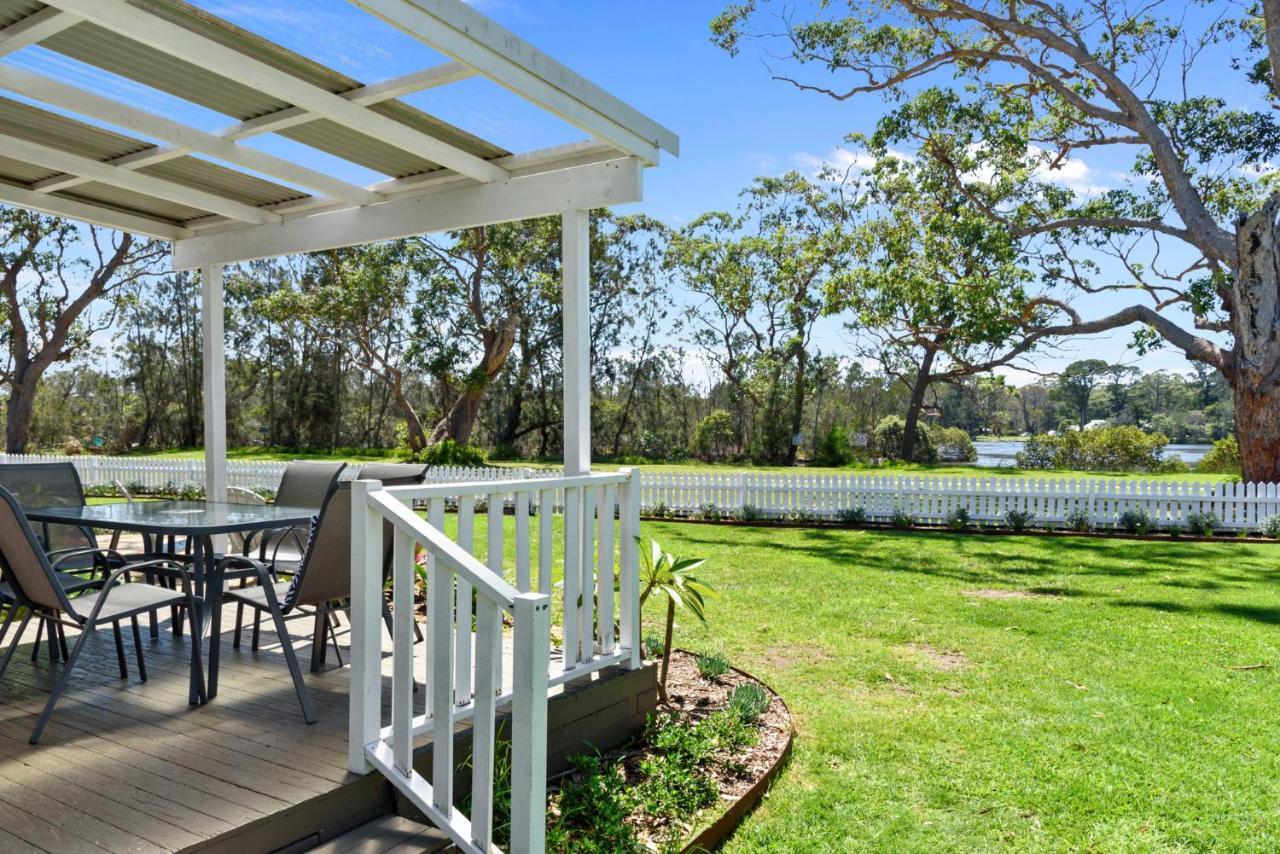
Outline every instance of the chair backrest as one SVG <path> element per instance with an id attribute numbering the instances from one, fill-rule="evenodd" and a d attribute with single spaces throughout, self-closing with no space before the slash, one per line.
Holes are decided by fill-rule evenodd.
<path id="1" fill-rule="evenodd" d="M 75 614 L 54 572 L 20 506 L 10 491 L 0 485 L 0 564 L 3 568 L 7 579 L 13 586 L 21 601 L 39 607 Z"/>
<path id="2" fill-rule="evenodd" d="M 85 498 L 81 481 L 75 466 L 69 462 L 53 463 L 0 463 L 0 486 L 9 491 L 22 506 L 31 508 L 42 507 L 80 507 L 85 505 Z M 72 548 L 95 548 L 98 542 L 91 529 L 73 525 L 52 524 L 41 526 L 45 549 L 49 551 Z"/>
<path id="3" fill-rule="evenodd" d="M 286 604 L 287 609 L 299 605 L 315 605 L 350 596 L 351 506 L 351 484 L 344 483 L 338 485 L 325 502 L 315 525 L 295 581 L 291 586 Z"/>
<path id="4" fill-rule="evenodd" d="M 385 486 L 413 485 L 423 483 L 426 478 L 428 466 L 424 464 L 396 464 L 376 463 L 363 466 L 358 474 L 358 479 L 379 481 Z M 392 567 L 392 559 L 394 540 L 394 526 L 389 522 L 384 521 L 383 530 L 383 575 L 384 581 L 390 578 Z"/>
<path id="5" fill-rule="evenodd" d="M 302 461 L 293 461 L 287 465 L 274 501 L 277 505 L 320 509 L 323 506 L 340 474 L 346 467 L 345 463 Z"/>
<path id="6" fill-rule="evenodd" d="M 227 487 L 226 494 L 226 501 L 231 504 L 252 505 L 266 505 L 266 501 L 262 496 L 251 490 L 239 487 Z M 228 554 L 240 554 L 244 552 L 246 539 L 244 533 L 234 532 L 228 535 Z"/>

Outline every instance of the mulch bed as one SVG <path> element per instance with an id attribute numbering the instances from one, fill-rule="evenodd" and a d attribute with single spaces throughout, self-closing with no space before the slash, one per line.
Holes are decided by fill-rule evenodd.
<path id="1" fill-rule="evenodd" d="M 627 820 L 636 831 L 641 842 L 651 850 L 667 850 L 672 837 L 689 840 L 682 850 L 688 852 L 711 850 L 730 834 L 763 797 L 789 756 L 792 740 L 792 723 L 790 713 L 782 699 L 762 682 L 772 701 L 757 721 L 758 742 L 738 755 L 727 757 L 731 762 L 716 762 L 711 774 L 719 787 L 720 805 L 706 808 L 688 821 L 677 824 L 641 813 L 632 814 Z M 695 655 L 686 651 L 673 650 L 668 683 L 668 703 L 658 705 L 658 713 L 673 711 L 695 724 L 715 712 L 726 709 L 733 688 L 744 682 L 760 682 L 744 672 L 732 669 L 714 681 L 705 679 L 698 672 Z M 635 786 L 644 778 L 639 766 L 648 753 L 648 745 L 639 737 L 635 742 L 603 756 L 606 760 L 619 762 L 625 783 Z"/>

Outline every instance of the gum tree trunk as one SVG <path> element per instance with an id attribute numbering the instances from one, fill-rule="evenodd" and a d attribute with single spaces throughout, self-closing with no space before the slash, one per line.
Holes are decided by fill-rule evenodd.
<path id="1" fill-rule="evenodd" d="M 1234 304 L 1231 327 L 1235 344 L 1232 363 L 1225 372 L 1234 392 L 1236 438 L 1239 444 L 1244 480 L 1248 482 L 1280 483 L 1280 225 L 1277 221 L 1280 199 L 1278 195 L 1272 197 L 1262 208 L 1239 223 L 1236 238 L 1238 262 L 1231 293 Z"/>

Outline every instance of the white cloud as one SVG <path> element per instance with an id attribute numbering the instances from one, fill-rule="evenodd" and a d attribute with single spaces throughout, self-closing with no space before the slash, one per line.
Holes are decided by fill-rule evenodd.
<path id="1" fill-rule="evenodd" d="M 855 151 L 841 147 L 834 147 L 825 155 L 821 156 L 806 152 L 794 153 L 790 159 L 797 167 L 813 178 L 819 178 L 824 172 L 833 171 L 840 174 L 865 171 L 875 165 L 876 158 L 864 151 Z M 909 153 L 890 149 L 887 156 L 912 163 L 916 158 Z"/>

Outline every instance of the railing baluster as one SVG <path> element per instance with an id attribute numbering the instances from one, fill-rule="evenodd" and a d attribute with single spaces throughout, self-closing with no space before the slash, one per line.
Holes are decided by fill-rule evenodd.
<path id="1" fill-rule="evenodd" d="M 617 489 L 612 485 L 601 488 L 603 497 L 598 508 L 597 606 L 597 634 L 600 639 L 602 654 L 612 654 L 615 648 L 614 607 L 615 576 L 614 571 L 614 529 Z"/>
<path id="2" fill-rule="evenodd" d="M 472 632 L 473 590 L 471 584 L 459 575 L 456 587 L 456 668 L 454 672 L 456 701 L 460 705 L 470 702 L 472 690 Z M 470 554 L 475 555 L 474 538 L 475 495 L 459 495 L 458 500 L 458 544 Z"/>
<path id="3" fill-rule="evenodd" d="M 588 662 L 594 657 L 594 609 L 596 587 L 595 558 L 595 512 L 597 504 L 597 488 L 586 487 L 581 490 L 582 502 L 582 518 L 581 529 L 582 533 L 579 594 L 578 625 L 578 635 L 580 646 L 579 661 Z"/>
<path id="4" fill-rule="evenodd" d="M 582 490 L 574 487 L 564 489 L 564 568 L 563 585 L 564 597 L 563 620 L 563 665 L 565 670 L 571 669 L 578 663 L 579 641 L 579 605 L 581 577 L 580 570 L 582 555 L 581 545 L 582 521 L 580 513 L 580 497 Z"/>
<path id="5" fill-rule="evenodd" d="M 642 663 L 640 632 L 638 564 L 638 546 L 641 491 L 640 475 L 638 470 L 627 470 L 629 478 L 620 491 L 620 595 L 619 599 L 621 644 L 630 651 L 629 667 L 638 669 Z"/>
<path id="6" fill-rule="evenodd" d="M 488 568 L 500 578 L 504 578 L 504 496 L 498 492 L 488 496 L 487 533 L 487 550 L 486 555 Z M 503 656 L 499 654 L 492 657 L 491 667 L 492 671 L 492 682 L 498 687 L 494 690 L 499 690 L 502 684 Z M 477 688 L 477 694 L 483 693 Z M 491 689 L 490 694 L 495 693 Z"/>
<path id="7" fill-rule="evenodd" d="M 437 560 L 435 568 L 430 574 L 429 611 L 428 626 L 431 637 L 431 659 L 432 685 L 431 692 L 433 760 L 433 806 L 447 817 L 452 813 L 453 738 L 454 680 L 452 674 L 455 666 L 454 641 L 454 573 L 441 561 Z"/>
<path id="8" fill-rule="evenodd" d="M 512 713 L 511 792 L 510 824 L 511 851 L 540 854 L 544 851 L 547 815 L 546 792 L 547 728 L 547 704 L 548 680 L 546 652 L 550 647 L 550 599 L 542 594 L 520 594 L 514 601 L 514 648 Z"/>
<path id="9" fill-rule="evenodd" d="M 396 768 L 407 777 L 413 773 L 412 732 L 414 669 L 414 608 L 415 592 L 413 562 L 414 556 L 414 543 L 408 534 L 398 529 L 394 532 L 393 563 L 393 659 L 392 704 L 393 757 Z"/>
<path id="10" fill-rule="evenodd" d="M 501 622 L 498 610 L 492 600 L 482 596 L 477 602 L 476 665 L 476 685 L 472 723 L 472 788 L 471 821 L 473 841 L 483 850 L 488 850 L 492 837 L 493 791 L 496 714 L 495 696 L 498 692 L 494 677 L 496 661 L 501 659 Z"/>
<path id="11" fill-rule="evenodd" d="M 523 593 L 531 592 L 530 533 L 529 515 L 530 501 L 530 493 L 521 489 L 515 494 L 514 516 L 516 540 L 516 588 Z"/>
<path id="12" fill-rule="evenodd" d="M 554 547 L 553 524 L 555 491 L 551 488 L 539 492 L 539 548 L 538 552 L 539 568 L 538 591 L 545 595 L 550 595 L 552 587 L 552 572 Z"/>

